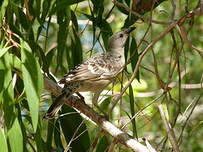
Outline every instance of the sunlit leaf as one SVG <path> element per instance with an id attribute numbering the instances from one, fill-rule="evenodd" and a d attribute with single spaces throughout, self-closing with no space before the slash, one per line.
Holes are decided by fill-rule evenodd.
<path id="1" fill-rule="evenodd" d="M 1 147 L 0 145 L 0 151 L 3 152 L 8 152 L 7 143 L 7 142 L 4 130 L 1 128 L 0 129 L 0 143 Z"/>
<path id="2" fill-rule="evenodd" d="M 43 84 L 43 80 L 39 64 L 32 54 L 30 49 L 25 42 L 21 41 L 22 48 L 21 50 L 22 66 L 23 81 L 25 86 L 25 90 L 28 101 L 28 103 L 30 111 L 30 115 L 31 117 L 34 130 L 35 132 L 37 128 L 38 119 L 39 103 L 40 99 L 40 95 L 42 88 Z"/>
<path id="3" fill-rule="evenodd" d="M 0 3 L 2 3 L 0 9 L 1 10 L 0 15 L 0 28 L 2 26 L 3 20 L 6 10 L 7 6 L 9 2 L 9 0 L 5 0 Z"/>
<path id="4" fill-rule="evenodd" d="M 9 49 L 10 48 L 12 47 L 7 47 L 5 48 L 0 48 L 0 59 Z"/>
<path id="5" fill-rule="evenodd" d="M 3 107 L 5 123 L 8 128 L 10 128 L 16 116 L 15 115 L 14 111 L 15 107 L 14 102 L 14 92 L 12 84 L 12 76 L 11 65 L 12 59 L 9 53 L 8 52 L 3 55 L 3 56 L 0 60 L 0 90 L 0 94 L 3 98 L 0 99 L 0 101 L 3 101 Z"/>
<path id="6" fill-rule="evenodd" d="M 16 118 L 13 123 L 11 127 L 10 129 L 9 127 L 8 134 L 8 139 L 11 150 L 11 151 L 15 152 L 20 151 L 22 152 L 23 150 L 23 138 L 20 126 L 17 118 Z"/>

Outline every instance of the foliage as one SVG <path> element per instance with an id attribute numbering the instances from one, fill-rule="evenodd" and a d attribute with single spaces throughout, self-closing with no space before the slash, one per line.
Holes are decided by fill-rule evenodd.
<path id="1" fill-rule="evenodd" d="M 144 21 L 121 7 L 114 6 L 112 1 L 94 0 L 28 0 L 23 1 L 3 0 L 0 5 L 0 74 L 0 152 L 14 151 L 71 151 L 75 152 L 94 151 L 107 151 L 114 141 L 111 136 L 101 131 L 100 127 L 95 125 L 76 111 L 68 107 L 63 107 L 59 117 L 48 122 L 41 119 L 55 97 L 44 89 L 43 78 L 44 74 L 48 75 L 50 79 L 57 81 L 56 77 L 61 77 L 74 67 L 93 54 L 108 51 L 108 39 L 113 33 L 130 26 L 136 26 L 137 30 L 132 34 L 127 43 L 125 49 L 126 60 L 130 62 L 121 76 L 119 76 L 117 84 L 111 85 L 106 89 L 113 90 L 114 94 L 119 93 L 127 83 L 135 69 L 138 60 L 143 50 L 169 26 Z M 187 45 L 178 32 L 178 28 L 174 28 L 171 32 L 156 42 L 144 57 L 140 65 L 139 71 L 136 75 L 137 80 L 133 81 L 120 101 L 111 112 L 113 102 L 112 94 L 106 91 L 102 94 L 103 101 L 100 106 L 109 113 L 110 121 L 135 138 L 146 137 L 157 151 L 171 151 L 172 147 L 168 138 L 167 132 L 163 125 L 157 105 L 163 104 L 168 120 L 175 132 L 181 151 L 203 151 L 201 139 L 203 135 L 202 120 L 202 71 L 203 67 L 202 60 L 202 55 Z M 158 0 L 152 7 L 153 1 L 137 1 L 118 0 L 124 5 L 138 12 L 146 18 L 151 18 L 158 21 L 169 22 L 175 21 L 197 7 L 199 2 L 184 0 L 174 1 Z M 189 41 L 195 46 L 202 49 L 203 39 L 203 18 L 199 16 L 187 19 L 183 25 L 186 30 Z M 131 151 L 120 144 L 116 144 L 114 151 Z M 86 102 L 91 104 L 90 94 L 85 94 Z M 165 91 L 163 85 L 168 87 Z"/>

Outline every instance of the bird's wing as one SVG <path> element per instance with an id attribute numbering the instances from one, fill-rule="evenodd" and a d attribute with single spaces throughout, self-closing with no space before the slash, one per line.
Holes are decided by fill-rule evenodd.
<path id="1" fill-rule="evenodd" d="M 64 78 L 59 81 L 59 83 L 65 84 L 78 81 L 90 80 L 105 79 L 112 78 L 115 74 L 121 70 L 121 67 L 116 60 L 116 59 L 107 54 L 100 54 L 98 55 L 93 57 L 88 59 L 88 60 L 81 64 L 76 67 L 66 75 L 65 74 Z M 118 58 L 117 60 L 119 60 Z"/>

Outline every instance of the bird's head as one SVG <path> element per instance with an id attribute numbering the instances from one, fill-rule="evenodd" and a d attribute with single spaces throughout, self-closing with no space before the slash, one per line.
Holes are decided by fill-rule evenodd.
<path id="1" fill-rule="evenodd" d="M 123 48 L 130 33 L 131 32 L 135 29 L 137 28 L 135 27 L 131 27 L 127 29 L 119 32 L 115 34 L 110 37 L 108 43 L 109 49 L 112 49 Z"/>

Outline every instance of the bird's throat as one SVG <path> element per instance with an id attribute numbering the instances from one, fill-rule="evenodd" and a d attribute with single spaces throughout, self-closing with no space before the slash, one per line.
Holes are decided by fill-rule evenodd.
<path id="1" fill-rule="evenodd" d="M 118 60 L 118 62 L 122 65 L 126 64 L 125 63 L 124 48 L 120 48 L 114 49 L 116 48 L 111 48 L 109 54 L 110 52 L 111 56 L 117 60 Z"/>

